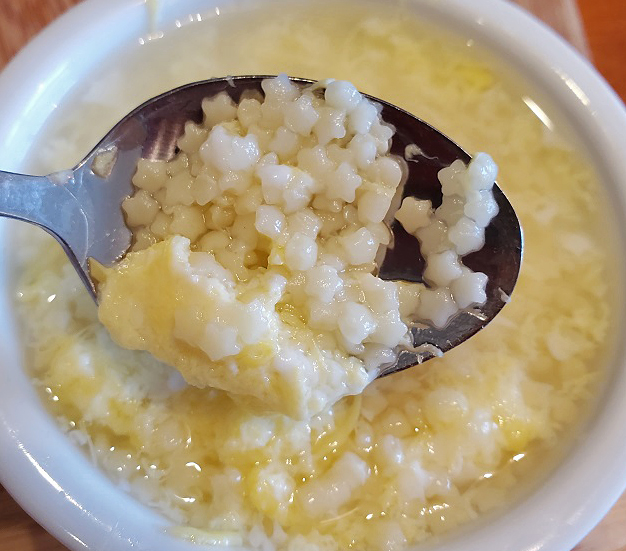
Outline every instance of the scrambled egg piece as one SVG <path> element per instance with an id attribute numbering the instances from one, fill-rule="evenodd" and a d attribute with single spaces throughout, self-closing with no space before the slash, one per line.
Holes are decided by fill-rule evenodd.
<path id="1" fill-rule="evenodd" d="M 99 283 L 99 317 L 117 343 L 128 349 L 147 350 L 159 359 L 175 367 L 190 384 L 199 387 L 212 387 L 224 390 L 250 406 L 283 413 L 296 418 L 307 418 L 344 396 L 361 392 L 370 379 L 362 361 L 348 355 L 328 352 L 318 345 L 314 334 L 287 303 L 282 302 L 287 280 L 276 269 L 262 270 L 248 282 L 239 282 L 207 252 L 191 252 L 188 238 L 174 236 L 145 250 L 131 253 L 114 268 L 93 265 L 92 273 Z"/>

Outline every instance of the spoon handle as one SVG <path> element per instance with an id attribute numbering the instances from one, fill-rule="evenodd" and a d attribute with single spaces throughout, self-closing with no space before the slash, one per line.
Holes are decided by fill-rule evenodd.
<path id="1" fill-rule="evenodd" d="M 0 171 L 0 215 L 28 222 L 44 229 L 56 238 L 78 270 L 80 277 L 91 286 L 86 271 L 87 232 L 88 222 L 81 204 L 74 194 L 74 175 L 72 171 L 59 172 L 46 176 L 33 176 Z"/>

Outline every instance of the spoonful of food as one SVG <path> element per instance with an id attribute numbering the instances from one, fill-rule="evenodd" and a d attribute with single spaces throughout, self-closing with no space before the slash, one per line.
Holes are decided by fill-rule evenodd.
<path id="1" fill-rule="evenodd" d="M 60 242 L 91 295 L 101 304 L 116 303 L 118 319 L 123 306 L 111 297 L 127 284 L 111 274 L 133 258 L 141 258 L 139 272 L 157 257 L 138 256 L 167 242 L 186 263 L 192 287 L 200 276 L 218 278 L 244 316 L 239 318 L 228 305 L 213 303 L 214 312 L 196 306 L 198 291 L 178 300 L 187 304 L 187 315 L 172 311 L 175 337 L 202 350 L 211 362 L 242 361 L 240 353 L 260 365 L 262 356 L 286 349 L 282 340 L 297 339 L 298 326 L 307 323 L 314 333 L 330 333 L 343 355 L 359 357 L 371 379 L 415 365 L 455 347 L 487 325 L 508 300 L 517 279 L 522 255 L 522 231 L 512 206 L 494 182 L 496 167 L 487 155 L 470 156 L 448 138 L 415 116 L 382 100 L 360 94 L 350 85 L 283 77 L 244 76 L 213 79 L 181 87 L 151 99 L 130 113 L 73 169 L 39 177 L 0 172 L 0 215 L 30 222 L 44 228 Z M 191 384 L 207 383 L 195 370 L 197 358 L 186 367 L 176 365 Z M 177 355 L 159 345 L 149 350 L 166 362 Z M 275 323 L 286 323 L 288 314 L 294 318 L 288 337 L 282 325 L 272 333 Z M 248 319 L 271 333 L 240 329 Z M 320 344 L 298 347 L 306 354 L 319 353 Z M 205 320 L 202 330 L 182 318 Z M 133 296 L 133 307 L 154 299 Z M 123 337 L 120 343 L 133 349 L 141 346 Z M 209 252 L 210 262 L 194 256 L 197 252 Z M 429 316 L 415 314 L 428 308 L 439 312 Z M 224 387 L 220 377 L 209 384 Z M 158 300 L 168 293 L 160 289 Z"/>

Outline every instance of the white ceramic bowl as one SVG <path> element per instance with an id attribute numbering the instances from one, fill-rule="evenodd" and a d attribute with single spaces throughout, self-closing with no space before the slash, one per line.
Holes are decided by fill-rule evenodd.
<path id="1" fill-rule="evenodd" d="M 65 438 L 47 413 L 21 367 L 21 357 L 7 289 L 7 224 L 3 224 L 3 271 L 0 275 L 0 356 L 2 360 L 0 394 L 0 481 L 33 517 L 72 550 L 184 550 L 198 547 L 167 535 L 167 521 L 114 486 Z M 622 234 L 626 235 L 626 158 L 622 153 L 626 137 L 626 110 L 595 70 L 546 27 L 503 0 L 414 0 L 406 8 L 419 5 L 421 12 L 486 43 L 536 86 L 541 93 L 559 105 L 604 179 Z M 623 438 L 623 420 L 626 416 L 626 355 L 622 346 L 610 359 L 610 382 L 597 410 L 572 451 L 537 491 L 504 512 L 467 527 L 461 534 L 445 542 L 446 551 L 569 551 L 602 517 L 626 487 L 626 444 Z M 31 42 L 0 75 L 0 168 L 19 172 L 33 139 L 59 103 L 95 65 L 123 44 L 131 45 L 149 32 L 145 0 L 87 0 L 68 12 Z M 169 0 L 161 3 L 160 19 L 162 23 L 216 7 L 211 0 Z M 624 305 L 619 303 L 619 324 L 624 322 Z M 625 258 L 623 242 L 618 254 Z"/>

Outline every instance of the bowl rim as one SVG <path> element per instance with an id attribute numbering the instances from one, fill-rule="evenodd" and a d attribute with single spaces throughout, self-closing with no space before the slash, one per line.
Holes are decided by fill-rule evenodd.
<path id="1" fill-rule="evenodd" d="M 198 548 L 166 533 L 171 523 L 136 501 L 114 485 L 77 450 L 67 444 L 66 438 L 40 404 L 34 389 L 21 369 L 15 367 L 0 390 L 0 481 L 26 511 L 71 550 L 97 549 L 126 550 L 165 548 L 174 551 Z M 406 6 L 419 6 L 426 16 L 449 27 L 469 30 L 501 55 L 515 61 L 517 69 L 561 103 L 561 109 L 571 116 L 577 131 L 585 137 L 585 146 L 603 171 L 622 228 L 626 228 L 626 161 L 618 148 L 626 139 L 626 108 L 597 71 L 553 31 L 516 6 L 500 0 L 452 0 L 411 0 Z M 536 491 L 491 519 L 488 531 L 473 523 L 460 537 L 445 541 L 446 551 L 475 551 L 494 548 L 500 551 L 568 551 L 586 535 L 626 489 L 626 446 L 618 446 L 623 434 L 620 417 L 625 414 L 626 377 L 624 344 L 619 344 L 612 359 L 615 370 L 601 410 L 588 424 L 585 447 L 572 448 L 572 452 Z M 19 144 L 36 135 L 44 121 L 72 86 L 90 70 L 90 66 L 122 41 L 150 33 L 145 0 L 87 0 L 75 6 L 45 29 L 12 60 L 0 75 L 0 160 L 9 170 L 18 170 L 26 152 L 19 153 Z M 17 341 L 15 327 L 1 321 L 4 331 L 0 344 L 5 364 L 19 366 L 22 360 L 11 343 Z M 6 290 L 6 274 L 1 274 L 0 312 L 10 312 L 10 298 Z M 203 0 L 186 0 L 174 8 L 175 0 L 167 0 L 164 10 L 185 10 Z M 114 41 L 103 38 L 111 27 L 117 29 Z M 100 49 L 85 46 L 95 34 Z M 216 5 L 206 0 L 203 11 Z M 69 66 L 68 59 L 76 60 L 77 65 Z M 6 231 L 2 250 L 6 254 Z M 626 258 L 623 243 L 621 257 Z"/>

